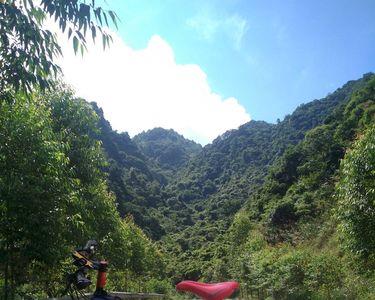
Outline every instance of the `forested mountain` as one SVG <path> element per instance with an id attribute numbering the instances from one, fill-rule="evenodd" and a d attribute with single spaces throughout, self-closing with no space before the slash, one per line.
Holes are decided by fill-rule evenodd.
<path id="1" fill-rule="evenodd" d="M 222 248 L 223 252 L 216 257 L 218 264 L 211 271 L 211 275 L 218 272 L 237 278 L 246 283 L 245 294 L 255 294 L 259 297 L 290 298 L 353 298 L 370 299 L 374 294 L 374 231 L 369 228 L 374 228 L 374 195 L 372 191 L 375 181 L 373 172 L 375 165 L 373 141 L 375 125 L 375 76 L 368 75 L 363 78 L 361 88 L 352 92 L 348 101 L 336 107 L 324 123 L 308 131 L 301 142 L 288 148 L 281 157 L 276 160 L 267 175 L 264 183 L 256 193 L 249 198 L 245 207 L 237 215 L 229 231 L 224 235 L 222 240 L 229 240 Z"/>
<path id="2" fill-rule="evenodd" d="M 177 226 L 169 224 L 165 227 L 170 234 L 165 237 L 167 252 L 174 252 L 172 264 L 178 275 L 176 279 L 186 277 L 197 279 L 212 272 L 211 265 L 219 248 L 218 241 L 231 223 L 234 215 L 244 203 L 262 192 L 254 193 L 268 183 L 263 183 L 277 166 L 281 157 L 288 154 L 290 150 L 304 140 L 306 133 L 315 128 L 338 118 L 337 111 L 343 110 L 355 93 L 365 87 L 372 78 L 372 74 L 367 74 L 362 79 L 349 82 L 339 89 L 325 98 L 308 103 L 297 108 L 293 113 L 277 124 L 268 124 L 264 122 L 252 121 L 242 126 L 237 130 L 230 131 L 219 137 L 211 144 L 204 147 L 202 152 L 181 172 L 179 177 L 167 187 L 169 195 L 173 195 L 168 202 L 174 210 L 178 209 L 177 213 L 163 207 L 164 212 L 169 211 L 166 216 L 177 216 Z M 337 164 L 331 168 L 337 168 Z M 293 176 L 287 172 L 287 176 Z"/>
<path id="3" fill-rule="evenodd" d="M 165 232 L 180 231 L 202 220 L 213 222 L 220 220 L 229 225 L 232 217 L 257 188 L 262 184 L 270 166 L 282 155 L 287 148 L 300 142 L 308 130 L 329 121 L 335 109 L 345 105 L 354 91 L 364 86 L 371 76 L 369 73 L 359 80 L 349 82 L 325 98 L 299 106 L 295 111 L 276 124 L 271 124 L 261 121 L 251 121 L 235 130 L 228 131 L 203 148 L 199 145 L 186 139 L 174 131 L 157 128 L 141 133 L 131 139 L 127 133 L 118 133 L 112 130 L 109 122 L 105 120 L 102 110 L 93 102 L 93 106 L 100 118 L 101 133 L 97 138 L 101 140 L 109 161 L 109 166 L 105 169 L 109 174 L 110 189 L 115 192 L 121 215 L 131 214 L 139 225 L 154 238 L 159 239 Z"/>
<path id="4" fill-rule="evenodd" d="M 97 111 L 101 117 L 101 140 L 109 158 L 109 180 L 111 189 L 115 192 L 121 215 L 132 214 L 136 222 L 154 239 L 161 239 L 161 244 L 167 256 L 168 274 L 174 282 L 184 278 L 213 280 L 236 279 L 248 285 L 247 293 L 255 291 L 262 297 L 271 294 L 285 297 L 291 293 L 289 286 L 277 287 L 265 272 L 264 279 L 255 279 L 250 273 L 265 266 L 256 265 L 266 249 L 273 255 L 299 255 L 299 245 L 310 242 L 303 255 L 318 260 L 310 263 L 319 263 L 326 256 L 311 256 L 317 243 L 323 248 L 329 243 L 334 243 L 335 221 L 332 215 L 335 205 L 335 183 L 341 159 L 356 137 L 373 123 L 374 75 L 366 74 L 361 79 L 349 82 L 325 98 L 313 101 L 298 107 L 294 112 L 275 124 L 258 121 L 251 121 L 218 137 L 210 144 L 202 148 L 171 130 L 157 128 L 141 134 L 132 139 L 127 135 L 114 132 L 97 107 Z M 313 288 L 308 288 L 304 282 L 298 282 L 298 293 L 311 296 Z M 253 266 L 247 263 L 249 255 L 256 255 Z M 260 243 L 258 252 L 250 252 L 255 242 Z M 329 259 L 338 259 L 337 263 L 344 265 L 335 252 Z M 319 228 L 321 237 L 314 236 L 314 228 Z M 344 283 L 340 281 L 339 293 L 343 292 Z M 282 245 L 282 254 L 278 253 L 276 245 Z M 326 295 L 324 289 L 319 292 Z M 284 267 L 289 268 L 288 261 Z M 313 276 L 321 276 L 320 272 Z M 270 272 L 274 276 L 280 276 Z"/>
<path id="5" fill-rule="evenodd" d="M 202 152 L 181 171 L 180 175 L 172 184 L 179 198 L 184 201 L 201 200 L 217 192 L 222 193 L 223 189 L 234 180 L 237 182 L 243 179 L 247 190 L 253 185 L 261 183 L 268 168 L 285 150 L 289 146 L 297 143 L 304 138 L 305 132 L 323 123 L 331 114 L 335 108 L 346 103 L 353 92 L 363 86 L 370 76 L 364 76 L 361 80 L 348 82 L 344 86 L 325 98 L 299 106 L 291 115 L 286 116 L 284 120 L 275 124 L 270 124 L 260 121 L 252 121 L 239 127 L 239 129 L 226 132 L 204 148 Z"/>
<path id="6" fill-rule="evenodd" d="M 180 176 L 173 182 L 168 187 L 177 198 L 187 203 L 197 202 L 198 206 L 207 207 L 207 202 L 214 206 L 208 209 L 214 220 L 227 216 L 236 211 L 249 196 L 254 189 L 262 183 L 269 167 L 285 150 L 288 146 L 296 144 L 303 139 L 306 131 L 324 122 L 338 106 L 343 105 L 348 101 L 351 94 L 365 84 L 369 76 L 365 76 L 362 80 L 352 81 L 325 98 L 308 103 L 299 107 L 293 113 L 277 124 L 270 124 L 260 121 L 251 121 L 236 130 L 232 130 L 215 139 L 212 144 L 207 145 L 199 155 L 191 161 L 187 167 L 180 172 Z M 224 212 L 226 206 L 229 211 Z"/>
<path id="7" fill-rule="evenodd" d="M 170 177 L 174 176 L 174 173 L 186 165 L 189 160 L 201 151 L 202 147 L 193 141 L 185 139 L 184 137 L 176 132 L 172 129 L 167 130 L 162 128 L 154 128 L 154 129 L 143 132 L 135 136 L 133 140 L 138 146 L 142 153 L 149 158 Z"/>

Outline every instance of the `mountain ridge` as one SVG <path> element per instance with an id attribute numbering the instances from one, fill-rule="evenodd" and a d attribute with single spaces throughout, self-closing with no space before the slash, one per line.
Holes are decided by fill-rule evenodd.
<path id="1" fill-rule="evenodd" d="M 131 139 L 127 133 L 118 133 L 113 131 L 108 121 L 104 119 L 103 111 L 94 104 L 94 108 L 100 117 L 102 133 L 99 138 L 102 142 L 110 161 L 110 166 L 107 170 L 112 188 L 118 199 L 121 215 L 133 214 L 137 224 L 146 229 L 149 235 L 158 239 L 166 232 L 183 230 L 201 218 L 215 219 L 221 217 L 230 218 L 239 209 L 254 190 L 261 185 L 270 165 L 287 149 L 288 145 L 293 145 L 304 139 L 304 132 L 320 124 L 324 123 L 337 107 L 346 103 L 353 92 L 363 86 L 372 73 L 364 75 L 361 79 L 350 81 L 326 97 L 298 106 L 295 111 L 276 124 L 268 123 L 264 121 L 250 121 L 217 137 L 212 143 L 203 147 L 172 130 L 157 128 L 142 133 Z M 174 155 L 177 146 L 178 152 L 177 159 L 171 164 L 164 161 Z M 197 213 L 196 209 L 200 210 L 199 217 L 189 217 Z M 181 220 L 173 216 L 182 215 Z M 172 148 L 172 152 L 163 151 Z M 206 218 L 202 215 L 206 210 Z M 158 230 L 158 235 L 152 232 Z M 176 221 L 170 222 L 171 218 Z"/>

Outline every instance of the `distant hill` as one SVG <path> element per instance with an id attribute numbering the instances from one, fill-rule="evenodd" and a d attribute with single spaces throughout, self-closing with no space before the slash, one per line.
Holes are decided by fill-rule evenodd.
<path id="1" fill-rule="evenodd" d="M 138 146 L 142 153 L 151 160 L 159 167 L 163 170 L 170 176 L 174 176 L 175 172 L 187 164 L 188 161 L 202 150 L 202 146 L 190 140 L 186 139 L 181 135 L 171 129 L 167 130 L 162 128 L 156 128 L 140 133 L 133 138 L 134 143 Z"/>

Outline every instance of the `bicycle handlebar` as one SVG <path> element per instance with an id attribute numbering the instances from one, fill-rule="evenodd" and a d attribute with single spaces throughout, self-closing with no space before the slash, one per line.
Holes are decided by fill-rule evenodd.
<path id="1" fill-rule="evenodd" d="M 98 246 L 98 243 L 94 240 L 89 240 L 84 247 L 76 250 L 78 252 L 84 252 L 88 254 L 86 255 L 90 255 L 94 254 Z"/>

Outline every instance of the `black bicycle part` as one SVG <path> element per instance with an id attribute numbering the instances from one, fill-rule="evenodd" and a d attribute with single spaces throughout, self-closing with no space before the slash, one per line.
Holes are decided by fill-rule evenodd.
<path id="1" fill-rule="evenodd" d="M 73 258 L 73 265 L 79 268 L 74 272 L 68 275 L 66 289 L 64 294 L 70 296 L 72 300 L 86 299 L 97 300 L 120 300 L 122 299 L 116 296 L 112 296 L 105 291 L 104 288 L 106 281 L 107 261 L 100 261 L 93 260 L 93 256 L 99 244 L 94 240 L 89 240 L 83 248 L 78 249 L 72 254 Z M 88 275 L 87 276 L 89 270 L 94 270 L 98 271 L 97 285 L 95 293 L 90 297 L 86 296 L 82 291 L 93 283 Z"/>

